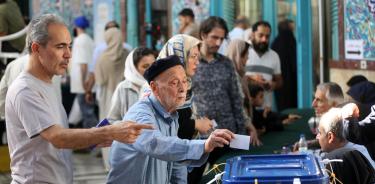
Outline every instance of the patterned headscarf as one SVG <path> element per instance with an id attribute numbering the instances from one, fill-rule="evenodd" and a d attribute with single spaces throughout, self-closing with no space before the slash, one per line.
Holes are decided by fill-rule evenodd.
<path id="1" fill-rule="evenodd" d="M 167 57 L 171 55 L 176 55 L 178 56 L 185 67 L 185 71 L 187 66 L 187 63 L 188 53 L 193 47 L 199 45 L 201 41 L 196 38 L 189 35 L 183 34 L 178 34 L 169 39 L 167 43 L 163 46 L 162 50 L 161 50 L 157 59 L 159 59 Z"/>
<path id="2" fill-rule="evenodd" d="M 189 35 L 183 34 L 178 34 L 169 39 L 167 43 L 163 46 L 162 50 L 161 50 L 157 59 L 159 59 L 167 57 L 171 55 L 175 55 L 179 57 L 183 65 L 184 65 L 185 71 L 187 70 L 188 53 L 194 46 L 198 46 L 200 44 L 200 40 L 196 38 Z M 188 107 L 191 107 L 192 96 L 191 91 L 191 80 L 189 76 L 187 76 L 189 81 L 188 92 L 185 104 L 178 109 L 180 109 Z"/>

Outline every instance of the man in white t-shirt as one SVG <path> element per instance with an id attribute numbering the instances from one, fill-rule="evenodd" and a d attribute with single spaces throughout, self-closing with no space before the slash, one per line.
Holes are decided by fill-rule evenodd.
<path id="1" fill-rule="evenodd" d="M 271 28 L 269 23 L 264 21 L 257 21 L 252 27 L 253 32 L 251 38 L 253 44 L 253 48 L 249 50 L 249 58 L 246 64 L 246 76 L 248 77 L 249 83 L 257 84 L 261 86 L 266 90 L 264 99 L 265 97 L 264 107 L 272 107 L 272 95 L 273 90 L 277 89 L 282 87 L 283 80 L 282 79 L 279 56 L 276 52 L 269 48 L 269 39 L 271 32 Z"/>
<path id="2" fill-rule="evenodd" d="M 95 112 L 95 106 L 94 101 L 89 102 L 85 100 L 85 95 L 86 91 L 91 91 L 91 89 L 86 89 L 85 82 L 88 77 L 88 67 L 92 60 L 94 45 L 93 41 L 88 34 L 85 33 L 85 29 L 89 26 L 89 22 L 84 16 L 80 16 L 74 20 L 75 28 L 75 32 L 77 35 L 73 41 L 72 54 L 70 73 L 70 87 L 71 93 L 76 94 L 76 99 L 79 105 L 82 117 L 83 123 L 83 128 L 89 128 L 95 126 L 97 119 Z M 70 112 L 73 114 L 74 112 Z"/>
<path id="3" fill-rule="evenodd" d="M 235 26 L 228 34 L 230 40 L 239 39 L 244 39 L 245 30 L 249 27 L 249 23 L 247 18 L 245 17 L 247 16 L 239 15 L 235 21 Z"/>
<path id="4" fill-rule="evenodd" d="M 68 129 L 67 118 L 65 111 L 52 83 L 52 77 L 56 75 L 60 75 L 64 74 L 68 66 L 71 55 L 70 47 L 71 43 L 70 33 L 62 20 L 54 14 L 46 14 L 31 21 L 26 42 L 28 52 L 30 53 L 29 64 L 25 70 L 12 83 L 7 94 L 5 107 L 6 127 L 8 134 L 9 152 L 11 160 L 10 164 L 11 168 L 12 184 L 40 183 L 73 184 L 73 170 L 71 160 L 71 149 L 85 148 L 94 145 L 105 146 L 110 145 L 113 140 L 117 140 L 126 143 L 134 143 L 143 128 L 152 128 L 152 126 L 128 122 L 124 122 L 99 128 L 81 129 Z"/>

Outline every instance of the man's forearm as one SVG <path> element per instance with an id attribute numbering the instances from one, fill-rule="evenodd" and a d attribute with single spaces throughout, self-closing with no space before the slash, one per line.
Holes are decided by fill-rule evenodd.
<path id="1" fill-rule="evenodd" d="M 62 149 L 75 149 L 86 148 L 92 145 L 94 145 L 113 140 L 109 131 L 108 127 L 95 128 L 87 129 L 66 129 L 60 126 L 55 125 L 47 129 L 53 129 L 55 130 L 50 130 L 50 135 L 43 135 L 43 132 L 41 136 L 47 139 L 56 147 Z"/>

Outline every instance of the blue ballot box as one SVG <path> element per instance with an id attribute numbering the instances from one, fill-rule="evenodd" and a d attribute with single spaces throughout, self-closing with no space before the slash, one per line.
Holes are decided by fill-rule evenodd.
<path id="1" fill-rule="evenodd" d="M 222 180 L 222 184 L 240 184 L 247 183 L 272 184 L 270 183 L 285 184 L 299 183 L 306 184 L 329 184 L 329 177 L 324 170 L 324 166 L 320 161 L 321 159 L 311 154 L 286 154 L 284 155 L 251 155 L 239 156 L 231 158 L 226 161 L 225 173 Z"/>

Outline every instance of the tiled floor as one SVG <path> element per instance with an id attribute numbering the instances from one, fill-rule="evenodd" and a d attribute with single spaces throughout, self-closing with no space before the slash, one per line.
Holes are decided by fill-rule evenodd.
<path id="1" fill-rule="evenodd" d="M 102 161 L 102 159 L 95 156 L 95 154 L 86 153 L 84 154 L 79 154 L 75 153 L 73 157 L 74 167 L 75 171 L 74 172 L 74 184 L 104 184 L 106 181 L 107 172 L 105 170 Z M 0 173 L 0 184 L 5 184 L 10 183 L 11 179 L 9 173 Z"/>

